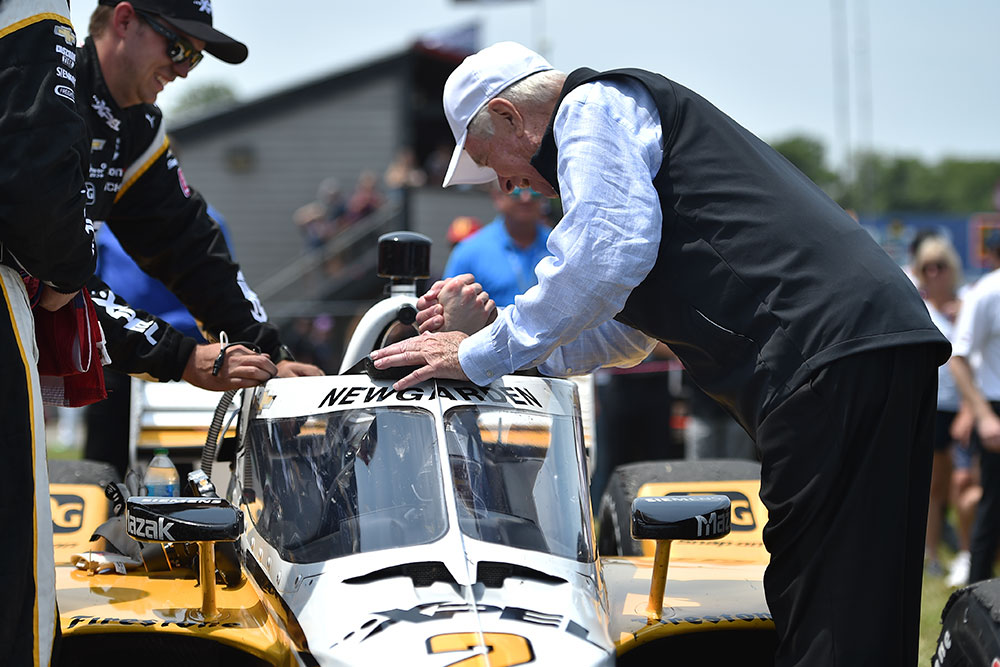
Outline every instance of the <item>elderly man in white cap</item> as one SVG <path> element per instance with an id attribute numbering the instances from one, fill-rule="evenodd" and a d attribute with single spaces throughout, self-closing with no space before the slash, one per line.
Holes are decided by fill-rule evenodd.
<path id="1" fill-rule="evenodd" d="M 915 665 L 937 367 L 948 358 L 949 344 L 933 325 L 912 283 L 859 225 L 780 155 L 698 95 L 661 75 L 638 69 L 556 72 L 540 56 L 517 44 L 503 42 L 467 58 L 445 83 L 444 106 L 458 144 L 445 185 L 496 180 L 505 192 L 519 186 L 562 197 L 564 216 L 548 238 L 552 256 L 538 263 L 538 284 L 498 313 L 467 279 L 436 285 L 421 299 L 418 320 L 426 333 L 372 353 L 377 368 L 417 367 L 394 385 L 399 390 L 430 377 L 466 378 L 484 386 L 505 373 L 535 365 L 543 374 L 566 375 L 640 361 L 658 340 L 670 346 L 698 385 L 732 415 L 755 440 L 762 463 L 761 497 L 770 512 L 763 538 L 772 558 L 763 582 L 778 634 L 777 665 Z M 864 622 L 846 621 L 864 608 Z"/>

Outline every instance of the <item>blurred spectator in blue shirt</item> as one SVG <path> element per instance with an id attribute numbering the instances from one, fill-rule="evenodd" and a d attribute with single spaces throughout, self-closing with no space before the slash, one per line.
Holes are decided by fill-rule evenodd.
<path id="1" fill-rule="evenodd" d="M 200 343 L 205 341 L 194 318 L 181 303 L 162 283 L 143 272 L 122 247 L 106 224 L 97 233 L 98 260 L 96 274 L 118 294 L 125 298 L 129 304 L 158 316 L 185 334 L 194 338 Z M 218 211 L 209 205 L 208 213 L 219 225 L 232 255 L 232 242 L 224 219 Z"/>
<path id="2" fill-rule="evenodd" d="M 194 318 L 174 295 L 159 281 L 145 274 L 124 250 L 107 225 L 99 229 L 96 237 L 98 260 L 96 274 L 111 288 L 126 299 L 129 304 L 162 318 L 186 335 L 193 337 L 200 343 L 205 341 Z M 105 383 L 109 398 L 87 407 L 85 415 L 86 435 L 83 454 L 86 459 L 107 462 L 114 466 L 124 478 L 128 465 L 129 416 L 130 408 L 130 376 L 105 368 Z M 210 205 L 207 212 L 219 225 L 232 255 L 232 243 L 223 216 Z"/>
<path id="3" fill-rule="evenodd" d="M 444 271 L 444 279 L 470 272 L 499 307 L 512 304 L 516 295 L 522 294 L 537 283 L 534 266 L 548 254 L 546 243 L 550 230 L 546 222 L 545 200 L 538 194 L 527 188 L 516 188 L 509 196 L 497 189 L 493 191 L 494 206 L 499 214 L 492 222 L 456 245 L 450 255 Z"/>

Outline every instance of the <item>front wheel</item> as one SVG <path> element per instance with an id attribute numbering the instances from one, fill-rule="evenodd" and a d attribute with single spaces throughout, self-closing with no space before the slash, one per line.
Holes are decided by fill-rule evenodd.
<path id="1" fill-rule="evenodd" d="M 992 579 L 972 584 L 953 593 L 942 611 L 942 628 L 932 662 L 933 667 L 964 667 L 998 665 L 1000 653 L 1000 579 Z"/>

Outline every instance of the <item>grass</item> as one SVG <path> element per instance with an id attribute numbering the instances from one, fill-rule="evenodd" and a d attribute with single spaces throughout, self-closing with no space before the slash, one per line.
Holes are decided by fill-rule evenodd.
<path id="1" fill-rule="evenodd" d="M 76 447 L 65 447 L 55 444 L 47 447 L 47 458 L 50 460 L 78 460 L 82 458 L 81 451 Z"/>
<path id="2" fill-rule="evenodd" d="M 77 441 L 65 442 L 60 439 L 60 435 L 57 429 L 46 423 L 46 450 L 47 458 L 51 460 L 74 460 L 81 459 L 83 454 L 82 449 L 82 438 L 76 438 Z"/>
<path id="3" fill-rule="evenodd" d="M 925 666 L 931 665 L 941 627 L 941 613 L 952 592 L 958 589 L 947 586 L 943 577 L 930 575 L 925 572 L 923 579 L 922 591 L 918 656 L 918 665 Z"/>

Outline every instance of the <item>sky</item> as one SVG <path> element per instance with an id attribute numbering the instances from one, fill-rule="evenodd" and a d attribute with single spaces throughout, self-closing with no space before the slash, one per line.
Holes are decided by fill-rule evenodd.
<path id="1" fill-rule="evenodd" d="M 995 32 L 1000 24 L 1000 3 L 996 0 L 739 0 L 497 0 L 486 2 L 447 0 L 300 0 L 288 3 L 257 0 L 213 0 L 214 27 L 248 44 L 250 56 L 242 65 L 228 65 L 208 56 L 187 81 L 173 81 L 157 100 L 167 116 L 187 88 L 211 82 L 228 84 L 242 101 L 249 101 L 399 52 L 426 33 L 478 23 L 481 47 L 501 40 L 516 40 L 544 54 L 557 69 L 638 67 L 659 72 L 701 94 L 767 142 L 803 133 L 823 142 L 831 165 L 840 166 L 850 151 L 868 149 L 935 162 L 946 157 L 1000 160 L 1000 49 Z M 96 0 L 72 0 L 71 18 L 81 40 Z"/>

